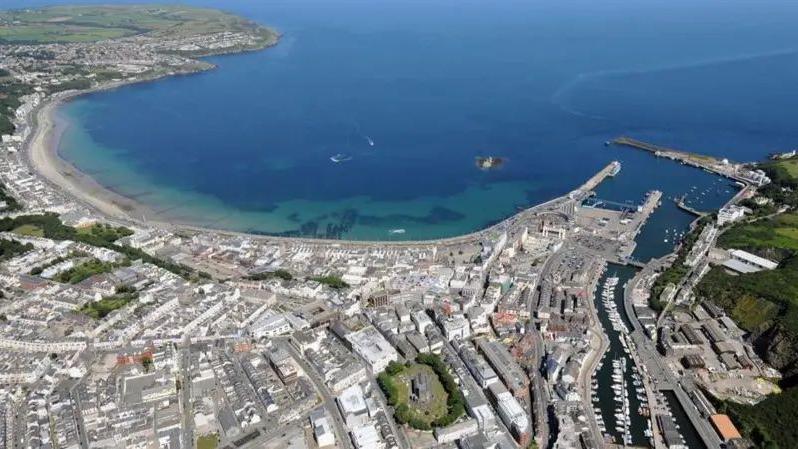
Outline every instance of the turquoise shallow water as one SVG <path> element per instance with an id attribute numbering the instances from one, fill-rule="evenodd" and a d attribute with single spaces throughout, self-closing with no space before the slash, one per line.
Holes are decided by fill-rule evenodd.
<path id="1" fill-rule="evenodd" d="M 599 188 L 600 198 L 639 202 L 646 191 L 657 187 L 671 197 L 695 190 L 695 207 L 714 208 L 730 195 L 724 183 L 702 172 L 651 158 L 628 149 L 603 147 L 604 141 L 623 134 L 695 151 L 748 160 L 797 146 L 798 134 L 794 129 L 798 59 L 792 45 L 798 36 L 796 2 L 774 1 L 762 6 L 745 1 L 630 1 L 591 2 L 451 1 L 409 2 L 396 0 L 324 2 L 307 0 L 263 2 L 189 2 L 224 8 L 278 28 L 284 35 L 279 46 L 262 52 L 213 58 L 219 70 L 89 95 L 71 102 L 60 111 L 70 124 L 59 149 L 62 156 L 110 188 L 155 208 L 161 217 L 240 231 L 357 239 L 418 239 L 449 236 L 479 229 L 524 207 L 567 192 L 614 158 L 623 161 L 623 173 Z M 664 231 L 686 226 L 690 219 L 666 200 L 644 233 L 637 257 L 646 258 L 668 250 Z M 474 167 L 474 157 L 491 154 L 509 158 L 501 170 L 483 172 Z M 341 152 L 352 159 L 335 164 L 329 158 Z"/>

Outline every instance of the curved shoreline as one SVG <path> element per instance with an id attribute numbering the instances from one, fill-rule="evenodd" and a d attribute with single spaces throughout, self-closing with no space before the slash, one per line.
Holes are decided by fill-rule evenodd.
<path id="1" fill-rule="evenodd" d="M 497 229 L 502 229 L 528 213 L 562 199 L 557 197 L 516 213 L 490 226 L 467 233 L 448 237 L 425 240 L 358 240 L 276 236 L 234 231 L 201 226 L 173 221 L 145 218 L 158 216 L 158 212 L 139 201 L 118 193 L 101 184 L 88 174 L 81 171 L 58 154 L 58 143 L 66 123 L 60 123 L 56 116 L 58 108 L 64 103 L 79 96 L 141 82 L 156 81 L 159 77 L 134 81 L 112 83 L 86 90 L 63 92 L 45 98 L 41 104 L 31 112 L 28 119 L 32 130 L 30 137 L 23 147 L 24 159 L 29 168 L 59 193 L 113 221 L 139 227 L 153 227 L 199 232 L 208 232 L 224 235 L 238 235 L 261 240 L 270 240 L 278 242 L 299 242 L 313 244 L 379 245 L 400 247 L 455 243 L 478 238 Z"/>
<path id="2" fill-rule="evenodd" d="M 528 214 L 565 198 L 569 192 L 510 215 L 486 227 L 462 234 L 445 237 L 417 240 L 374 240 L 338 239 L 307 237 L 290 237 L 216 228 L 162 216 L 156 209 L 126 195 L 119 193 L 104 185 L 62 157 L 58 152 L 60 139 L 66 125 L 56 117 L 57 109 L 64 103 L 80 96 L 130 85 L 157 81 L 165 77 L 189 75 L 218 67 L 213 64 L 195 58 L 197 65 L 182 71 L 153 75 L 139 79 L 109 82 L 88 89 L 59 92 L 46 97 L 29 113 L 27 120 L 31 127 L 30 136 L 22 146 L 23 159 L 28 168 L 59 194 L 107 219 L 123 224 L 143 228 L 154 227 L 178 231 L 204 232 L 222 235 L 238 235 L 263 241 L 288 242 L 299 242 L 307 244 L 344 244 L 354 246 L 377 245 L 403 247 L 424 245 L 449 244 L 478 239 L 489 233 L 506 228 Z M 282 35 L 278 33 L 275 40 L 266 42 L 260 47 L 207 53 L 196 57 L 236 54 L 267 49 L 278 44 Z M 576 189 L 582 189 L 593 182 L 594 177 Z"/>
<path id="3" fill-rule="evenodd" d="M 96 91 L 92 90 L 84 92 L 71 92 L 63 94 L 56 94 L 47 101 L 37 110 L 32 113 L 32 127 L 33 131 L 25 152 L 25 159 L 29 166 L 51 184 L 70 196 L 70 197 L 110 218 L 125 221 L 131 220 L 132 216 L 141 212 L 141 206 L 130 199 L 115 193 L 72 165 L 58 154 L 58 145 L 66 124 L 59 121 L 55 116 L 57 108 L 64 102 L 81 94 Z"/>

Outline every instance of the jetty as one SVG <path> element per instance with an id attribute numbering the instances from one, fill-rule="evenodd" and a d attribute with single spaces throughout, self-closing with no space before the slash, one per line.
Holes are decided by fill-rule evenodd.
<path id="1" fill-rule="evenodd" d="M 608 177 L 611 177 L 618 173 L 621 165 L 619 161 L 612 161 L 606 166 L 583 184 L 579 189 L 584 192 L 589 192 L 596 188 L 602 181 Z"/>
<path id="2" fill-rule="evenodd" d="M 674 198 L 674 202 L 675 202 L 678 208 L 683 210 L 700 218 L 707 215 L 709 213 L 700 211 L 690 206 L 685 203 L 685 195 L 678 198 Z"/>

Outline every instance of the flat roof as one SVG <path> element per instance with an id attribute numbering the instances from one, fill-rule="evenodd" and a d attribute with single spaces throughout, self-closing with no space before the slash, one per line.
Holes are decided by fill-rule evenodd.
<path id="1" fill-rule="evenodd" d="M 742 250 L 732 249 L 728 252 L 734 257 L 736 257 L 760 266 L 770 269 L 774 269 L 779 265 L 776 262 L 763 258 Z"/>
<path id="2" fill-rule="evenodd" d="M 709 417 L 718 434 L 726 441 L 737 438 L 741 438 L 741 435 L 728 416 L 724 414 L 717 414 Z"/>
<path id="3" fill-rule="evenodd" d="M 745 263 L 735 259 L 730 259 L 721 264 L 725 267 L 737 272 L 746 274 L 751 273 L 762 271 L 760 268 Z"/>

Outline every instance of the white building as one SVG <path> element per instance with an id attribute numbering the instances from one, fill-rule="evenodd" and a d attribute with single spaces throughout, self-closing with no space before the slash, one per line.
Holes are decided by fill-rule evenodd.
<path id="1" fill-rule="evenodd" d="M 718 226 L 722 226 L 727 223 L 731 223 L 740 219 L 744 217 L 746 210 L 744 207 L 735 205 L 731 205 L 722 208 L 718 211 L 717 222 Z"/>
<path id="2" fill-rule="evenodd" d="M 468 419 L 468 420 L 442 428 L 434 428 L 434 435 L 438 443 L 443 444 L 450 443 L 461 439 L 465 437 L 477 434 L 480 430 L 476 419 Z"/>
<path id="3" fill-rule="evenodd" d="M 310 417 L 312 427 L 317 445 L 321 448 L 335 445 L 335 434 L 329 419 L 329 418 L 322 407 L 311 412 Z"/>
<path id="4" fill-rule="evenodd" d="M 253 336 L 258 339 L 265 337 L 269 337 L 269 338 L 289 333 L 291 330 L 291 326 L 289 322 L 283 314 L 278 314 L 276 315 L 268 315 L 260 318 L 253 323 L 250 328 Z"/>
<path id="5" fill-rule="evenodd" d="M 427 328 L 433 325 L 432 321 L 426 313 L 425 311 L 419 311 L 412 314 L 411 319 L 415 324 L 418 331 L 422 334 L 424 334 Z"/>
<path id="6" fill-rule="evenodd" d="M 367 326 L 359 331 L 348 334 L 346 338 L 348 339 L 352 346 L 353 351 L 362 357 L 370 367 L 373 373 L 378 373 L 384 370 L 390 362 L 399 360 L 399 354 L 395 349 L 379 332 L 374 326 Z"/>
<path id="7" fill-rule="evenodd" d="M 739 273 L 751 273 L 766 270 L 772 270 L 778 267 L 778 263 L 741 250 L 733 249 L 729 251 L 731 258 L 722 264 L 723 266 Z"/>
<path id="8" fill-rule="evenodd" d="M 456 339 L 467 339 L 470 335 L 470 326 L 468 320 L 462 315 L 454 315 L 452 316 L 441 320 L 441 324 L 444 334 L 449 341 Z"/>
<path id="9" fill-rule="evenodd" d="M 500 417 L 506 426 L 516 434 L 523 434 L 529 431 L 529 420 L 523 408 L 518 401 L 499 381 L 490 385 L 489 389 L 496 402 L 496 408 Z"/>

